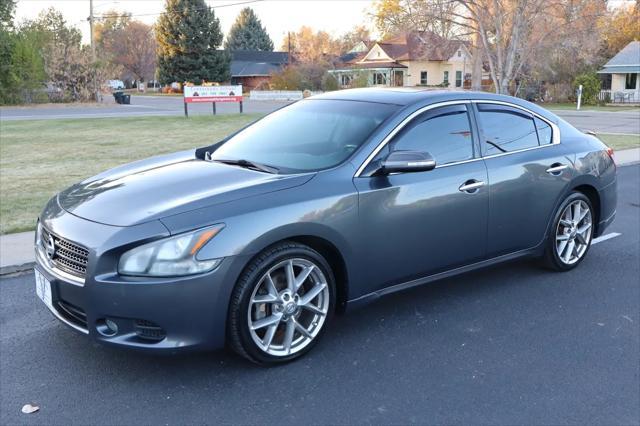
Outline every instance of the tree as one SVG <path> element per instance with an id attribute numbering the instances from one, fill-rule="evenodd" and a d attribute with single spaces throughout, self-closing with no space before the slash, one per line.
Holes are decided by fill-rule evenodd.
<path id="1" fill-rule="evenodd" d="M 0 103 L 7 103 L 11 102 L 11 87 L 15 80 L 12 68 L 12 53 L 14 48 L 15 38 L 13 32 L 13 15 L 15 8 L 15 2 L 12 0 L 0 0 Z"/>
<path id="2" fill-rule="evenodd" d="M 262 25 L 260 20 L 255 13 L 250 7 L 242 9 L 231 28 L 225 42 L 225 49 L 232 50 L 246 50 L 269 51 L 273 51 L 274 47 L 273 43 L 266 30 Z"/>
<path id="3" fill-rule="evenodd" d="M 460 10 L 460 2 L 453 0 L 377 0 L 373 5 L 373 11 L 371 15 L 379 32 L 385 37 L 409 30 L 424 31 L 431 31 L 445 38 L 450 38 L 458 34 L 460 27 L 452 17 Z"/>
<path id="4" fill-rule="evenodd" d="M 352 30 L 342 35 L 338 40 L 339 46 L 339 50 L 341 54 L 349 52 L 352 49 L 358 44 L 362 42 L 367 42 L 371 39 L 371 35 L 370 31 L 366 26 L 362 25 L 358 25 Z"/>
<path id="5" fill-rule="evenodd" d="M 103 32 L 101 42 L 108 59 L 113 63 L 120 66 L 133 76 L 134 80 L 143 81 L 151 79 L 155 75 L 156 59 L 156 42 L 152 27 L 139 21 L 128 21 L 122 26 L 116 27 Z"/>
<path id="6" fill-rule="evenodd" d="M 303 25 L 297 32 L 290 34 L 291 48 L 291 53 L 297 61 L 305 63 L 325 63 L 328 56 L 339 54 L 340 48 L 339 43 L 334 40 L 329 33 L 322 31 L 314 32 L 312 28 Z M 282 49 L 287 50 L 289 41 L 286 37 L 283 41 Z"/>
<path id="7" fill-rule="evenodd" d="M 633 6 L 621 8 L 607 16 L 602 21 L 601 26 L 604 32 L 604 55 L 608 60 L 615 55 L 629 43 L 635 40 L 640 40 L 640 3 L 636 2 Z"/>
<path id="8" fill-rule="evenodd" d="M 76 28 L 68 25 L 62 14 L 51 7 L 40 14 L 36 20 L 28 22 L 22 27 L 21 31 L 30 31 L 34 34 L 31 43 L 39 47 L 48 81 L 50 84 L 52 100 L 91 100 L 93 89 L 93 80 L 92 75 L 95 69 L 95 65 L 92 61 L 89 49 L 83 47 L 81 43 L 81 32 Z"/>
<path id="9" fill-rule="evenodd" d="M 164 84 L 175 82 L 191 82 L 199 84 L 204 80 L 211 81 L 224 81 L 230 78 L 230 56 L 228 52 L 221 52 L 216 50 L 222 43 L 223 37 L 219 21 L 215 16 L 214 10 L 207 6 L 204 0 L 166 0 L 165 10 L 159 18 L 156 28 L 157 56 L 159 79 Z"/>

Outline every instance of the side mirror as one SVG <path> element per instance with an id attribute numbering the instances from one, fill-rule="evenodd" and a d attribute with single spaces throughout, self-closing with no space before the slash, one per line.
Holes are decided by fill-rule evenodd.
<path id="1" fill-rule="evenodd" d="M 381 162 L 381 166 L 379 171 L 381 174 L 400 173 L 422 172 L 431 170 L 436 167 L 436 163 L 434 159 L 429 153 L 416 151 L 393 151 Z"/>

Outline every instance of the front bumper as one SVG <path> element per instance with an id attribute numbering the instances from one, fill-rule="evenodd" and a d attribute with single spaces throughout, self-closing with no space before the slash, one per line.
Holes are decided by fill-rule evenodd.
<path id="1" fill-rule="evenodd" d="M 117 253 L 141 241 L 156 238 L 160 228 L 148 225 L 136 229 L 111 227 L 84 220 L 69 214 L 63 214 L 42 221 L 49 231 L 75 242 L 82 243 L 90 251 L 86 275 L 83 280 L 72 277 L 48 263 L 46 253 L 36 244 L 36 270 L 51 283 L 51 310 L 54 316 L 71 328 L 105 344 L 156 352 L 170 352 L 193 349 L 216 349 L 224 346 L 228 304 L 233 287 L 242 269 L 244 259 L 239 256 L 225 258 L 215 270 L 208 273 L 184 277 L 164 278 L 125 277 L 117 274 Z M 117 326 L 117 333 L 105 326 L 106 323 Z"/>

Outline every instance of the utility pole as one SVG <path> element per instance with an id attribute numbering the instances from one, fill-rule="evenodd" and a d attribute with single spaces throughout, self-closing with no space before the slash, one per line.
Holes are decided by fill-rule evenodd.
<path id="1" fill-rule="evenodd" d="M 96 55 L 94 37 L 94 21 L 93 4 L 93 0 L 89 0 L 90 6 L 90 12 L 89 19 L 90 27 L 90 41 L 92 56 L 93 82 L 94 96 L 96 101 L 99 101 L 99 95 L 97 86 L 96 75 Z"/>

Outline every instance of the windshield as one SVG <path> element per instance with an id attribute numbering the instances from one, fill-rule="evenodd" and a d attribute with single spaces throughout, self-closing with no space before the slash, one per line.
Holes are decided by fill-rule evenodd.
<path id="1" fill-rule="evenodd" d="M 313 171 L 332 167 L 346 160 L 372 133 L 378 126 L 398 108 L 394 105 L 332 100 L 305 100 L 293 104 L 269 115 L 243 130 L 228 140 L 211 155 L 211 160 L 243 160 L 276 168 L 282 172 L 293 171 Z"/>

